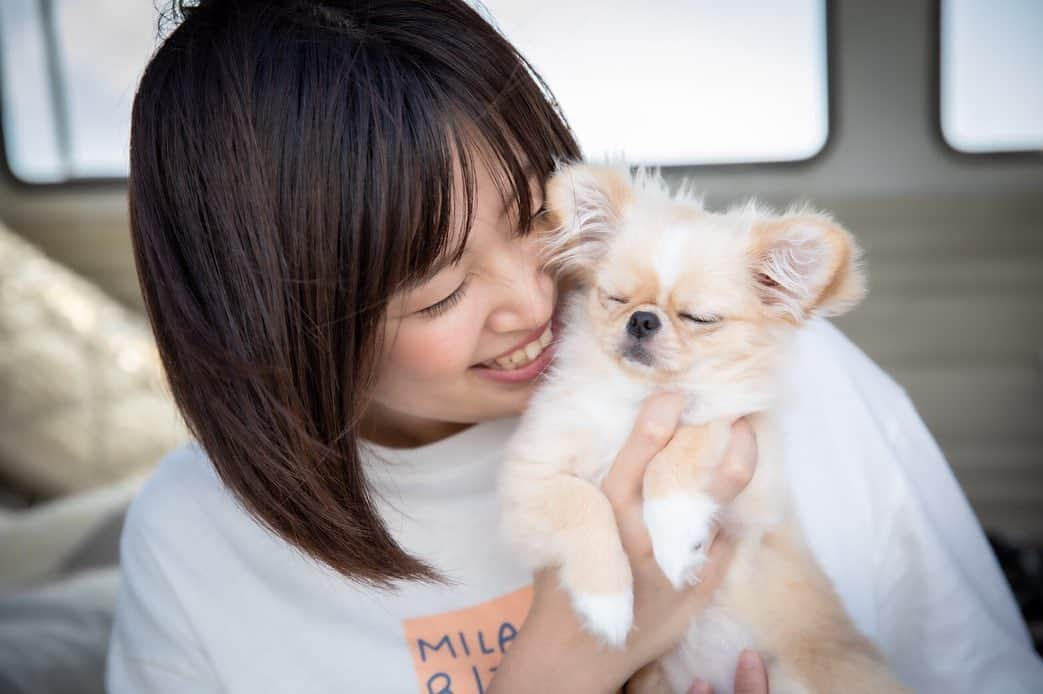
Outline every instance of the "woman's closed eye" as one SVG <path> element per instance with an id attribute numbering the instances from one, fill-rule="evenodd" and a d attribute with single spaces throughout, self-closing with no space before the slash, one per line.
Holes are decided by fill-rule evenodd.
<path id="1" fill-rule="evenodd" d="M 427 318 L 432 318 L 440 315 L 448 311 L 458 304 L 463 297 L 471 276 L 467 276 L 453 292 L 439 301 L 416 312 L 417 314 Z"/>
<path id="2" fill-rule="evenodd" d="M 542 201 L 540 205 L 531 216 L 533 223 L 538 221 L 545 216 L 546 216 L 549 211 L 546 201 Z"/>

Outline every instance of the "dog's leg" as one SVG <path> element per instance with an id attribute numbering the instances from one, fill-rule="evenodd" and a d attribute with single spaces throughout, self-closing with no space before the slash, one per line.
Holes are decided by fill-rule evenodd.
<path id="1" fill-rule="evenodd" d="M 643 515 L 657 562 L 674 587 L 679 589 L 692 580 L 706 559 L 706 548 L 718 505 L 705 490 L 730 441 L 730 427 L 728 422 L 721 420 L 702 425 L 680 427 L 669 444 L 648 464 L 643 481 Z"/>
<path id="2" fill-rule="evenodd" d="M 631 568 L 619 536 L 613 511 L 606 496 L 592 483 L 567 473 L 557 473 L 550 476 L 511 482 L 505 496 L 505 520 L 514 546 L 527 553 L 533 569 L 555 564 L 560 567 L 560 580 L 587 629 L 612 645 L 620 646 L 625 642 L 633 620 L 633 592 Z"/>

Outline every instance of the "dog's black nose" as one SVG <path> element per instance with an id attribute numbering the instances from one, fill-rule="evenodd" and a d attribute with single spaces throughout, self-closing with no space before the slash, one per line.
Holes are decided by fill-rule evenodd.
<path id="1" fill-rule="evenodd" d="M 627 324 L 627 332 L 636 339 L 641 340 L 651 336 L 661 327 L 661 322 L 656 314 L 648 311 L 638 311 L 632 314 Z"/>

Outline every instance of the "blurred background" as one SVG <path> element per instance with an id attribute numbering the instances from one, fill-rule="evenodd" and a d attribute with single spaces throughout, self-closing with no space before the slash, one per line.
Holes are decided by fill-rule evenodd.
<path id="1" fill-rule="evenodd" d="M 662 166 L 671 178 L 691 177 L 713 209 L 754 196 L 780 206 L 802 199 L 833 212 L 865 245 L 871 290 L 865 304 L 836 323 L 907 390 L 937 439 L 990 538 L 1038 640 L 1043 636 L 1043 588 L 1043 334 L 1043 3 L 1038 0 L 654 0 L 488 0 L 484 10 L 527 56 L 553 90 L 589 156 L 622 155 L 635 163 Z M 159 36 L 154 0 L 0 0 L 0 618 L 0 691 L 99 691 L 117 573 L 117 537 L 126 506 L 152 465 L 188 437 L 166 391 L 143 309 L 130 249 L 126 193 L 129 114 L 137 80 Z M 30 652 L 17 648 L 17 636 L 30 630 L 50 636 Z"/>

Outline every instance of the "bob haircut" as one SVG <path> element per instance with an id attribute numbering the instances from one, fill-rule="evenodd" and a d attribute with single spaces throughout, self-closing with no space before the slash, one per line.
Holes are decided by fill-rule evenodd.
<path id="1" fill-rule="evenodd" d="M 474 213 L 474 151 L 495 166 L 502 195 L 517 204 L 518 234 L 529 231 L 534 213 L 530 175 L 545 180 L 559 162 L 580 158 L 579 148 L 547 87 L 523 57 L 474 9 L 463 0 L 204 0 L 194 5 L 175 0 L 168 17 L 178 23 L 154 54 L 143 75 L 133 103 L 129 185 L 131 238 L 140 285 L 170 389 L 190 431 L 243 507 L 284 540 L 351 579 L 385 588 L 399 580 L 444 581 L 435 568 L 404 552 L 375 511 L 360 460 L 358 428 L 373 374 L 387 301 L 395 291 L 420 281 L 440 262 L 460 255 Z M 466 228 L 454 234 L 453 193 L 466 200 Z"/>

